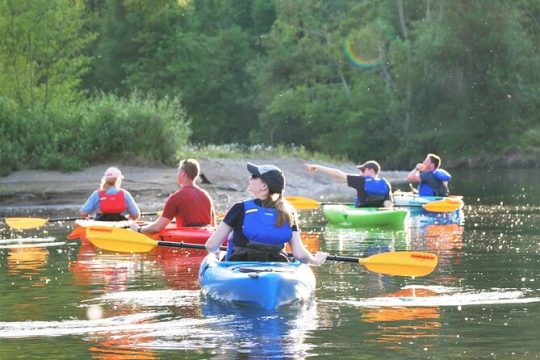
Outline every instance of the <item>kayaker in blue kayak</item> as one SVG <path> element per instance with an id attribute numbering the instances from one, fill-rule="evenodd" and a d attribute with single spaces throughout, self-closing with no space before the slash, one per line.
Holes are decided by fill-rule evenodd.
<path id="1" fill-rule="evenodd" d="M 129 219 L 136 220 L 140 215 L 140 210 L 129 192 L 121 188 L 121 183 L 124 177 L 119 169 L 115 167 L 110 167 L 105 172 L 101 180 L 100 188 L 92 193 L 80 210 L 81 217 L 94 216 L 96 220 L 105 221 L 118 221 L 127 220 L 129 214 Z"/>
<path id="2" fill-rule="evenodd" d="M 346 181 L 348 186 L 354 188 L 357 193 L 355 200 L 355 207 L 393 207 L 393 202 L 391 185 L 386 179 L 379 177 L 381 167 L 377 161 L 371 160 L 357 166 L 361 173 L 360 175 L 348 174 L 339 169 L 320 165 L 310 164 L 306 164 L 307 168 L 309 172 L 320 172 L 325 173 L 339 179 Z"/>
<path id="3" fill-rule="evenodd" d="M 423 196 L 441 196 L 443 197 L 447 196 L 449 192 L 448 187 L 448 183 L 452 177 L 446 170 L 440 168 L 441 162 L 441 158 L 433 153 L 429 153 L 422 163 L 418 163 L 413 170 L 409 173 L 407 178 L 410 182 L 419 183 L 418 191 L 418 195 Z"/>
<path id="4" fill-rule="evenodd" d="M 206 243 L 206 247 L 209 253 L 217 253 L 224 240 L 228 238 L 226 260 L 233 261 L 289 261 L 284 251 L 285 244 L 289 244 L 294 258 L 304 263 L 319 265 L 323 263 L 329 254 L 324 252 L 318 252 L 313 256 L 304 246 L 300 237 L 297 218 L 293 208 L 283 195 L 285 184 L 285 178 L 283 172 L 277 167 L 273 165 L 256 165 L 248 162 L 247 168 L 251 175 L 249 179 L 248 191 L 253 198 L 234 204 L 229 210 L 215 232 Z"/>

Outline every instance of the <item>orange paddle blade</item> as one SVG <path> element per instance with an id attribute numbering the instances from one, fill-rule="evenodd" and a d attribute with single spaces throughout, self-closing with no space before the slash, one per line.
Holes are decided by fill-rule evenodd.
<path id="1" fill-rule="evenodd" d="M 80 226 L 77 226 L 71 233 L 67 235 L 67 239 L 73 240 L 74 239 L 80 238 L 84 236 L 85 236 L 86 232 L 85 228 Z"/>

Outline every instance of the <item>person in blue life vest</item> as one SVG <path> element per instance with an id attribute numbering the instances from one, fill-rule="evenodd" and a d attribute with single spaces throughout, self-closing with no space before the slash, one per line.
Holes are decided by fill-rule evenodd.
<path id="1" fill-rule="evenodd" d="M 95 216 L 95 220 L 106 221 L 120 221 L 129 219 L 134 220 L 138 219 L 140 215 L 140 210 L 129 192 L 121 188 L 121 183 L 124 177 L 119 169 L 115 167 L 110 167 L 105 172 L 101 180 L 100 188 L 92 193 L 82 207 L 80 213 L 82 217 Z"/>
<path id="2" fill-rule="evenodd" d="M 226 260 L 235 261 L 289 261 L 284 251 L 285 244 L 289 244 L 294 258 L 306 264 L 321 265 L 329 254 L 325 252 L 317 252 L 314 256 L 305 248 L 301 240 L 297 217 L 292 206 L 284 197 L 285 178 L 283 172 L 277 167 L 273 165 L 256 165 L 248 162 L 247 169 L 251 175 L 247 190 L 253 197 L 235 204 L 229 209 L 223 220 L 214 233 L 207 241 L 205 246 L 209 253 L 218 253 L 223 242 L 228 238 Z"/>
<path id="3" fill-rule="evenodd" d="M 339 179 L 346 181 L 348 186 L 356 190 L 357 194 L 355 201 L 355 207 L 393 207 L 392 189 L 390 184 L 386 179 L 379 177 L 381 167 L 377 161 L 370 160 L 362 164 L 357 166 L 361 174 L 360 175 L 348 174 L 339 169 L 320 165 L 310 164 L 306 164 L 307 168 L 309 172 L 320 172 L 325 173 Z"/>
<path id="4" fill-rule="evenodd" d="M 441 164 L 441 158 L 433 153 L 429 153 L 422 163 L 418 163 L 413 170 L 409 173 L 407 178 L 410 182 L 419 183 L 418 191 L 418 195 L 423 196 L 438 196 L 445 197 L 449 194 L 448 183 L 452 177 L 446 170 L 440 168 Z"/>

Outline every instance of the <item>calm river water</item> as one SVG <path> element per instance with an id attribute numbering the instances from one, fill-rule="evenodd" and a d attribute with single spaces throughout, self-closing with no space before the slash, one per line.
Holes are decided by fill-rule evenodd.
<path id="1" fill-rule="evenodd" d="M 312 301 L 271 311 L 224 305 L 200 298 L 196 271 L 204 253 L 194 251 L 189 253 L 162 248 L 148 254 L 124 255 L 98 252 L 91 245 L 65 240 L 72 223 L 49 225 L 35 231 L 11 231 L 4 226 L 0 229 L 0 358 L 5 359 L 243 359 L 262 358 L 381 359 L 540 359 L 540 255 L 540 170 L 502 170 L 498 172 L 454 172 L 453 190 L 465 197 L 464 224 L 436 224 L 421 216 L 412 216 L 405 231 L 360 230 L 327 227 L 320 211 L 301 213 L 305 241 L 311 249 L 352 256 L 367 255 L 390 250 L 415 250 L 437 253 L 440 264 L 432 274 L 417 278 L 391 277 L 369 272 L 361 266 L 347 263 L 329 262 L 315 269 L 318 285 Z M 60 215 L 38 213 L 39 217 Z"/>

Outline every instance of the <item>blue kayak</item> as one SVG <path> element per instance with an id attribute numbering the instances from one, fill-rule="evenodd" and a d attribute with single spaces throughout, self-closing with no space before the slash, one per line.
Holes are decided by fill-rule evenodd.
<path id="1" fill-rule="evenodd" d="M 416 194 L 409 192 L 400 192 L 397 191 L 393 193 L 394 205 L 396 206 L 419 207 L 428 203 L 445 199 L 444 197 L 432 196 L 420 196 Z"/>
<path id="2" fill-rule="evenodd" d="M 443 197 L 439 196 L 420 196 L 411 192 L 405 192 L 397 191 L 393 193 L 394 204 L 395 206 L 414 207 L 421 207 L 429 203 L 446 200 L 458 201 L 462 201 L 462 197 L 460 196 Z"/>
<path id="3" fill-rule="evenodd" d="M 216 255 L 210 254 L 205 257 L 200 266 L 199 273 L 199 280 L 203 295 L 218 301 L 236 303 L 271 309 L 310 298 L 315 288 L 316 280 L 310 267 L 297 261 L 288 263 L 284 262 L 255 262 L 219 261 Z"/>

